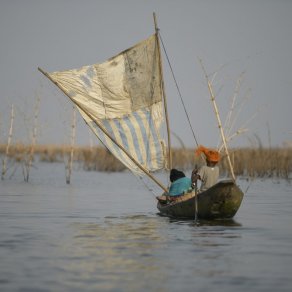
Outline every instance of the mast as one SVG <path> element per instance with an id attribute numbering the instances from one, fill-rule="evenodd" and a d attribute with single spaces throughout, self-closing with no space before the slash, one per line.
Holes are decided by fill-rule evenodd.
<path id="1" fill-rule="evenodd" d="M 159 56 L 159 68 L 161 76 L 162 96 L 163 94 L 164 107 L 166 123 L 167 130 L 168 144 L 168 155 L 169 169 L 172 169 L 172 162 L 171 147 L 170 130 L 168 114 L 166 97 L 165 90 L 163 74 L 162 63 L 160 45 L 158 36 L 159 34 L 159 29 L 157 25 L 157 21 L 155 12 L 153 12 L 154 23 L 155 27 L 156 36 L 156 40 L 158 48 Z"/>
<path id="2" fill-rule="evenodd" d="M 107 137 L 124 152 L 135 165 L 140 169 L 148 176 L 159 186 L 167 193 L 168 193 L 168 191 L 166 187 L 158 180 L 145 168 L 131 156 L 131 154 L 119 143 L 114 139 L 111 136 L 101 124 L 90 114 L 85 111 L 81 105 L 80 105 L 68 95 L 68 93 L 62 88 L 58 82 L 54 81 L 48 73 L 44 71 L 39 67 L 38 66 L 38 70 L 44 75 L 62 91 L 72 102 L 88 115 Z"/>

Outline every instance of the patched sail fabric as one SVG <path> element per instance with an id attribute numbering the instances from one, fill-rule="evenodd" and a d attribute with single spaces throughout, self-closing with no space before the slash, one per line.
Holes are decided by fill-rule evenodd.
<path id="1" fill-rule="evenodd" d="M 143 173 L 132 160 L 137 162 L 149 171 L 159 170 L 165 167 L 164 143 L 160 136 L 160 127 L 163 122 L 162 85 L 162 79 L 160 69 L 160 58 L 156 35 L 152 36 L 103 63 L 66 71 L 49 73 L 49 75 L 68 95 L 74 102 L 88 125 L 94 132 L 102 143 L 128 168 L 135 173 Z"/>

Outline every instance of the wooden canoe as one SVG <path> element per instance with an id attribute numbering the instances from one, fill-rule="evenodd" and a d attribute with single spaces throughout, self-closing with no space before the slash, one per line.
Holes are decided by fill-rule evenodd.
<path id="1" fill-rule="evenodd" d="M 243 193 L 233 180 L 224 180 L 219 182 L 204 192 L 198 193 L 197 198 L 197 219 L 225 219 L 232 218 L 238 210 L 241 204 L 243 197 Z M 158 202 L 157 207 L 161 214 L 171 217 L 178 218 L 195 218 L 195 193 L 194 191 L 179 197 L 175 202 L 166 203 Z"/>

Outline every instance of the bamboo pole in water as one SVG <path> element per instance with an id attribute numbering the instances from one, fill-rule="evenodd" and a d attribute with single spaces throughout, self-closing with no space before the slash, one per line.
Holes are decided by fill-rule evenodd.
<path id="1" fill-rule="evenodd" d="M 39 94 L 37 94 L 35 107 L 34 110 L 34 120 L 33 127 L 32 140 L 31 144 L 30 149 L 28 160 L 25 165 L 26 171 L 24 179 L 27 183 L 29 179 L 30 169 L 31 168 L 33 159 L 36 142 L 37 136 L 37 127 L 39 112 L 40 98 Z"/>
<path id="2" fill-rule="evenodd" d="M 73 106 L 72 118 L 71 131 L 71 142 L 70 153 L 68 163 L 66 169 L 67 170 L 66 175 L 66 183 L 69 184 L 70 184 L 71 175 L 72 171 L 74 154 L 74 148 L 76 133 L 76 108 L 77 107 Z"/>
<path id="3" fill-rule="evenodd" d="M 215 97 L 212 86 L 202 62 L 202 60 L 200 60 L 201 65 L 204 72 L 205 73 L 205 77 L 207 82 L 208 88 L 213 106 L 214 110 L 217 120 L 219 129 L 224 146 L 227 157 L 229 167 L 232 178 L 235 182 L 235 177 L 229 153 L 225 136 L 219 112 L 216 101 L 215 102 Z"/>
<path id="4" fill-rule="evenodd" d="M 9 150 L 12 138 L 13 131 L 14 117 L 15 119 L 14 110 L 14 105 L 12 104 L 11 108 L 11 112 L 10 125 L 8 139 L 6 147 L 5 156 L 2 162 L 2 170 L 1 179 L 3 180 L 7 170 L 7 161 L 9 153 Z"/>
<path id="5" fill-rule="evenodd" d="M 131 156 L 131 154 L 118 142 L 113 138 L 111 136 L 101 124 L 89 113 L 87 113 L 88 117 L 95 123 L 108 138 L 123 151 L 136 166 L 141 170 L 150 178 L 160 187 L 161 187 L 163 191 L 168 192 L 167 188 L 158 180 L 145 168 Z M 61 90 L 71 101 L 83 111 L 86 112 L 82 105 L 77 103 L 76 101 L 71 98 L 58 82 L 54 81 L 49 74 L 44 71 L 40 68 L 37 69 L 45 76 Z"/>

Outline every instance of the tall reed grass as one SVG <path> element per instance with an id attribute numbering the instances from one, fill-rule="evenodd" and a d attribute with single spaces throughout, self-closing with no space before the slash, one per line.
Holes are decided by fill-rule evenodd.
<path id="1" fill-rule="evenodd" d="M 231 159 L 234 166 L 234 172 L 236 176 L 242 176 L 255 178 L 258 177 L 275 177 L 289 179 L 292 172 L 292 148 L 273 148 L 269 149 L 263 148 L 238 148 L 234 149 L 230 149 Z M 101 171 L 116 172 L 125 170 L 125 167 L 108 151 L 102 147 L 74 147 L 74 162 L 80 164 L 85 170 L 92 171 Z M 60 146 L 52 145 L 35 145 L 34 156 L 34 162 L 40 161 L 45 162 L 62 162 L 69 154 L 71 150 L 71 146 L 64 145 Z M 172 148 L 173 168 L 188 170 L 201 166 L 205 163 L 201 157 L 195 157 L 194 149 Z M 15 163 L 22 162 L 30 150 L 30 145 L 15 144 L 10 146 L 9 156 L 9 160 Z M 226 157 L 224 155 L 218 165 L 222 176 L 228 175 L 229 169 Z M 5 154 L 6 144 L 0 144 L 0 154 L 3 158 Z"/>

